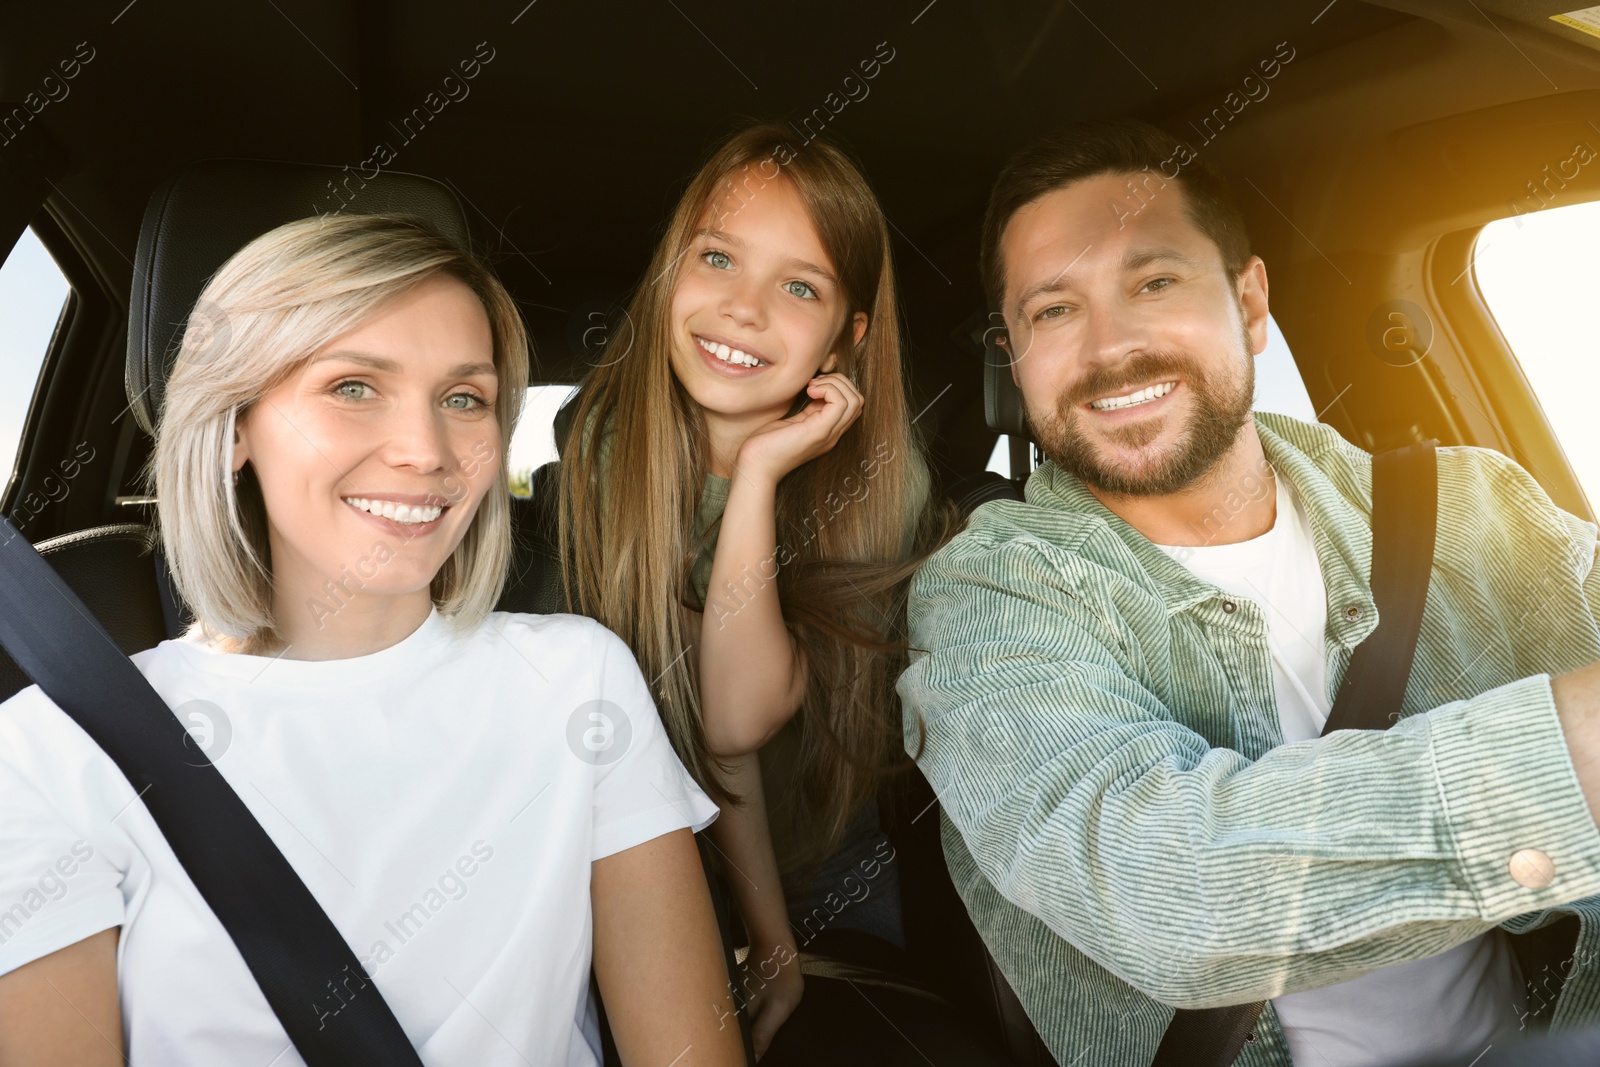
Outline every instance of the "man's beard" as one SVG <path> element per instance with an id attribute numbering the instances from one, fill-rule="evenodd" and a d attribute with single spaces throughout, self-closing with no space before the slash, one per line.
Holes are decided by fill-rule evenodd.
<path id="1" fill-rule="evenodd" d="M 1055 416 L 1042 424 L 1029 413 L 1026 423 L 1047 458 L 1088 485 L 1112 496 L 1154 496 L 1178 492 L 1207 474 L 1236 441 L 1239 430 L 1250 417 L 1254 390 L 1254 366 L 1248 347 L 1244 345 L 1242 374 L 1232 378 L 1205 373 L 1194 360 L 1168 351 L 1141 352 L 1112 367 L 1099 369 L 1057 400 Z M 1081 427 L 1082 405 L 1092 400 L 1123 393 L 1140 384 L 1180 378 L 1193 395 L 1188 416 L 1171 450 L 1148 467 L 1132 471 L 1106 462 Z M 1104 431 L 1104 436 L 1114 445 L 1131 450 L 1142 449 L 1156 439 L 1170 421 L 1164 418 L 1148 418 Z"/>

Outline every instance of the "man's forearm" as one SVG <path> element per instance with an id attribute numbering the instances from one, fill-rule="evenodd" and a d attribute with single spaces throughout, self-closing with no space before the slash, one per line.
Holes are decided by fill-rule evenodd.
<path id="1" fill-rule="evenodd" d="M 1600 841 L 1587 798 L 1565 774 L 1569 758 L 1547 678 L 1533 677 L 1404 720 L 1388 731 L 1351 731 L 1274 749 L 1254 761 L 1206 743 L 1176 724 L 1151 720 L 1095 686 L 1055 687 L 1062 695 L 1018 708 L 1018 695 L 1052 689 L 1028 673 L 1025 657 L 958 670 L 961 678 L 983 677 L 993 690 L 973 700 L 953 664 L 917 699 L 936 653 L 907 672 L 913 706 L 937 708 L 921 763 L 985 878 L 1001 893 L 1119 977 L 1164 1003 L 1193 1008 L 1267 997 L 1342 980 L 1361 971 L 1436 954 L 1518 914 L 1600 893 Z M 1048 757 L 1021 733 L 1022 752 L 997 745 L 988 724 L 1022 711 L 1049 741 Z M 1555 866 L 1553 880 L 1518 867 L 1537 851 Z M 1072 708 L 1072 716 L 1051 720 L 1049 707 Z M 1307 929 L 1318 931 L 1318 945 L 1307 944 Z M 1102 744 L 1115 728 L 1119 744 Z"/>

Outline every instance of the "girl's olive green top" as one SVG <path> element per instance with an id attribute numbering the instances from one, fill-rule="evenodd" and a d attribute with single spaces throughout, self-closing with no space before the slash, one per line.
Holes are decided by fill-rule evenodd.
<path id="1" fill-rule="evenodd" d="M 799 805 L 799 782 L 800 730 L 798 718 L 791 718 L 759 752 L 764 795 L 775 853 L 780 871 L 787 873 L 799 867 L 804 858 L 804 811 Z M 929 473 L 920 456 L 910 452 L 909 457 L 892 454 L 885 462 L 909 461 L 911 465 L 901 559 L 909 557 L 915 540 L 917 521 L 930 493 Z M 735 610 L 743 592 L 727 593 L 713 599 L 708 592 L 719 531 L 714 530 L 692 569 L 691 580 L 698 600 L 708 613 L 718 609 Z M 693 533 L 696 541 L 718 522 L 726 505 L 732 480 L 706 473 Z M 840 495 L 822 504 L 825 514 L 835 515 L 860 498 Z"/>
<path id="2" fill-rule="evenodd" d="M 779 871 L 788 873 L 799 868 L 805 860 L 806 826 L 804 808 L 799 804 L 800 734 L 798 718 L 791 718 L 759 752 L 763 791 Z M 725 508 L 732 480 L 706 473 L 691 537 L 696 541 L 711 532 L 692 570 L 691 579 L 698 601 L 710 612 L 725 604 L 725 610 L 734 610 L 740 602 L 729 594 L 711 599 L 709 587 L 719 530 L 715 528 Z M 863 468 L 865 485 L 882 465 L 898 462 L 910 462 L 901 558 L 908 558 L 913 548 L 918 520 L 930 494 L 930 475 L 919 453 L 910 450 L 903 454 L 876 454 Z M 839 493 L 818 504 L 829 517 L 839 514 L 861 497 Z M 603 473 L 610 451 L 610 429 L 601 434 L 600 460 Z M 566 417 L 557 415 L 556 440 L 565 439 Z"/>

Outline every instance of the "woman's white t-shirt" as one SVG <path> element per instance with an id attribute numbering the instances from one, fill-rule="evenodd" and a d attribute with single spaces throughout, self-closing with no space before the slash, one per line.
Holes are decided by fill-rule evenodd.
<path id="1" fill-rule="evenodd" d="M 587 617 L 496 613 L 475 631 L 460 634 L 435 609 L 416 631 L 388 649 L 353 659 L 312 661 L 220 653 L 188 635 L 132 657 L 191 733 L 195 759 L 210 758 L 328 913 L 427 1064 L 599 1064 L 598 1029 L 591 995 L 590 863 L 681 827 L 705 828 L 718 813 L 672 750 L 635 659 L 619 637 Z M 110 927 L 121 926 L 117 967 L 126 1049 L 133 1064 L 302 1064 L 235 947 L 116 765 L 35 686 L 0 704 L 0 975 Z M 347 992 L 333 988 L 307 998 L 307 1013 L 336 1014 Z"/>

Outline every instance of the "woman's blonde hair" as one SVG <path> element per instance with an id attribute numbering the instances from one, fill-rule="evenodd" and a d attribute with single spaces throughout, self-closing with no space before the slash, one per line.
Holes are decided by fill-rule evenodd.
<path id="1" fill-rule="evenodd" d="M 689 182 L 617 331 L 579 389 L 562 453 L 559 528 L 568 601 L 624 637 L 655 687 L 659 709 L 680 758 L 705 791 L 720 799 L 732 799 L 715 776 L 701 721 L 695 657 L 684 652 L 698 641 L 682 608 L 698 610 L 690 573 L 704 545 L 692 533 L 710 454 L 703 414 L 671 370 L 673 296 L 689 248 L 709 212 L 713 222 L 736 212 L 773 181 L 788 182 L 799 195 L 838 276 L 848 312 L 836 343 L 837 371 L 853 378 L 864 398 L 860 416 L 831 450 L 784 476 L 776 491 L 777 541 L 783 557 L 776 578 L 784 618 L 805 656 L 810 683 L 799 713 L 802 810 L 821 814 L 799 834 L 812 862 L 832 852 L 854 812 L 873 795 L 885 769 L 905 762 L 894 682 L 903 663 L 904 533 L 925 460 L 910 427 L 888 229 L 876 198 L 854 163 L 838 148 L 817 139 L 794 149 L 786 126 L 771 124 L 747 127 L 723 143 Z M 850 344 L 853 312 L 867 312 L 868 327 L 859 344 Z M 868 480 L 869 491 L 844 503 L 840 497 Z M 602 472 L 601 437 L 609 438 Z"/>
<path id="2" fill-rule="evenodd" d="M 443 275 L 462 281 L 482 302 L 491 327 L 498 387 L 494 409 L 501 433 L 496 476 L 462 540 L 432 581 L 431 594 L 440 611 L 464 628 L 482 622 L 500 597 L 511 555 L 509 496 L 505 459 L 528 379 L 529 340 L 514 301 L 486 266 L 418 218 L 393 214 L 341 214 L 303 219 L 280 226 L 253 240 L 228 260 L 208 282 L 189 318 L 169 381 L 146 479 L 157 496 L 159 537 L 176 586 L 208 638 L 227 638 L 243 652 L 281 644 L 273 615 L 271 567 L 264 501 L 249 463 L 235 482 L 231 464 L 237 416 L 301 369 L 316 351 L 359 325 L 424 281 Z"/>

